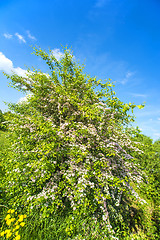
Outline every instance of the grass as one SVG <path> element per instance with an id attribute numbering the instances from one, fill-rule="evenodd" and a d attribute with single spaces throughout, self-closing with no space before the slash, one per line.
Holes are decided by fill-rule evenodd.
<path id="1" fill-rule="evenodd" d="M 114 235 L 119 238 L 114 238 L 112 234 L 113 233 L 109 234 L 108 227 L 100 223 L 102 223 L 100 220 L 95 222 L 88 212 L 87 217 L 75 215 L 71 212 L 67 211 L 65 215 L 62 213 L 57 214 L 53 214 L 48 217 L 42 218 L 42 215 L 38 212 L 34 212 L 33 216 L 27 216 L 24 227 L 20 229 L 19 233 L 21 237 L 21 239 L 26 240 L 73 240 L 101 240 L 105 239 L 112 240 L 110 239 L 130 240 L 134 240 L 160 239 L 154 235 L 146 234 L 143 228 L 137 227 L 137 231 L 127 232 L 122 233 L 118 228 Z M 3 225 L 1 230 L 6 230 L 5 220 L 3 221 Z M 135 202 L 133 207 L 138 208 Z M 152 231 L 151 230 L 148 226 L 148 231 Z M 150 212 L 146 212 L 147 215 Z M 6 238 L 1 238 L 3 240 Z"/>

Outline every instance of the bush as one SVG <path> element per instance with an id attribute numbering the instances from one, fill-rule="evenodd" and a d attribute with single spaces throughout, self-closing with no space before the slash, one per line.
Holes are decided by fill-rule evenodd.
<path id="1" fill-rule="evenodd" d="M 64 54 L 59 61 L 53 56 L 51 51 L 48 53 L 39 49 L 34 49 L 34 53 L 45 61 L 50 70 L 50 75 L 37 70 L 29 71 L 24 78 L 15 74 L 6 76 L 12 80 L 12 86 L 26 93 L 27 100 L 18 104 L 8 104 L 12 114 L 9 121 L 8 130 L 11 135 L 11 143 L 7 154 L 2 161 L 3 170 L 6 176 L 2 180 L 2 186 L 5 191 L 5 197 L 8 201 L 8 205 L 20 211 L 27 211 L 27 215 L 33 219 L 38 210 L 43 223 L 54 216 L 65 219 L 66 224 L 63 239 L 73 238 L 79 234 L 80 238 L 92 229 L 88 226 L 98 226 L 93 234 L 97 231 L 97 236 L 105 237 L 113 239 L 113 236 L 119 235 L 126 236 L 131 230 L 130 223 L 126 220 L 132 207 L 130 202 L 134 199 L 143 205 L 141 199 L 133 188 L 131 183 L 138 187 L 143 180 L 144 173 L 134 163 L 133 155 L 140 152 L 125 130 L 127 125 L 135 119 L 129 114 L 137 106 L 131 103 L 127 104 L 120 101 L 113 90 L 113 84 L 109 81 L 103 84 L 98 80 L 83 73 L 83 67 L 76 63 L 72 54 L 68 49 L 64 49 Z M 97 86 L 101 86 L 101 91 L 93 91 Z"/>

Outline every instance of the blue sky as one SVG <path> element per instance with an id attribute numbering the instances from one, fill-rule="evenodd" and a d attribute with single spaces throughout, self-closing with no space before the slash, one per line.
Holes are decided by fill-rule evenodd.
<path id="1" fill-rule="evenodd" d="M 100 79 L 111 79 L 116 82 L 115 90 L 121 101 L 128 102 L 133 102 L 138 105 L 146 101 L 146 107 L 142 110 L 136 109 L 134 113 L 136 117 L 136 123 L 145 135 L 149 136 L 155 140 L 160 138 L 160 55 L 160 0 L 67 0 L 48 0 L 44 1 L 40 0 L 0 0 L 0 109 L 4 111 L 7 109 L 3 101 L 10 102 L 16 102 L 25 96 L 13 89 L 8 87 L 8 81 L 2 74 L 3 71 L 10 73 L 12 70 L 21 75 L 25 73 L 26 66 L 31 67 L 33 66 L 46 71 L 45 65 L 42 60 L 31 54 L 32 50 L 30 46 L 35 44 L 46 50 L 50 48 L 57 52 L 62 50 L 61 45 L 71 47 L 76 58 L 86 65 L 85 71 L 92 76 L 96 76 Z"/>

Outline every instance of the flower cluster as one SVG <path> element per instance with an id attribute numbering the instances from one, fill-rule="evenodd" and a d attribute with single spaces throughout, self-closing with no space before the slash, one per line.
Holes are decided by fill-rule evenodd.
<path id="1" fill-rule="evenodd" d="M 18 215 L 17 212 L 16 213 L 14 209 L 9 209 L 7 212 L 7 216 L 5 217 L 5 221 L 7 226 L 6 227 L 10 228 L 8 229 L 7 229 L 1 232 L 0 235 L 2 237 L 4 237 L 5 236 L 8 240 L 11 236 L 13 240 L 19 240 L 21 238 L 19 233 L 20 227 L 24 227 L 25 223 L 24 220 L 27 216 L 25 214 L 23 215 Z M 18 216 L 18 220 L 17 218 Z"/>

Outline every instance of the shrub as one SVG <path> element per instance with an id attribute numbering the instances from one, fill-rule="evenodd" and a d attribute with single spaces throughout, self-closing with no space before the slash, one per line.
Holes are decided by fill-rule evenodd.
<path id="1" fill-rule="evenodd" d="M 143 173 L 134 163 L 133 152 L 141 153 L 131 140 L 130 135 L 125 132 L 125 127 L 134 120 L 133 116 L 129 114 L 137 106 L 131 103 L 127 104 L 120 101 L 113 90 L 113 84 L 109 81 L 103 84 L 98 80 L 83 73 L 83 67 L 78 64 L 74 59 L 72 53 L 68 49 L 64 49 L 64 54 L 59 61 L 53 56 L 52 51 L 48 53 L 39 49 L 34 48 L 34 53 L 45 61 L 50 70 L 50 75 L 34 69 L 33 71 L 28 70 L 26 77 L 21 77 L 15 74 L 6 76 L 11 79 L 13 87 L 26 93 L 27 95 L 27 101 L 16 104 L 8 104 L 13 116 L 9 119 L 9 134 L 12 134 L 12 141 L 8 150 L 8 155 L 4 157 L 2 162 L 5 173 L 5 179 L 3 179 L 2 184 L 9 205 L 13 205 L 15 208 L 23 211 L 23 206 L 27 210 L 27 214 L 31 216 L 38 210 L 41 214 L 41 219 L 51 216 L 51 214 L 60 214 L 68 216 L 80 216 L 82 220 L 86 215 L 94 222 L 100 221 L 99 229 L 107 228 L 107 234 L 111 236 L 115 235 L 114 228 L 118 233 L 118 230 L 129 231 L 129 225 L 124 224 L 127 218 L 125 211 L 129 211 L 131 198 L 135 198 L 137 201 L 142 202 L 140 198 L 133 188 L 130 183 L 134 182 L 138 187 L 143 179 Z M 69 223 L 68 236 L 75 235 L 74 224 Z M 101 87 L 101 91 L 94 92 L 95 87 Z"/>

